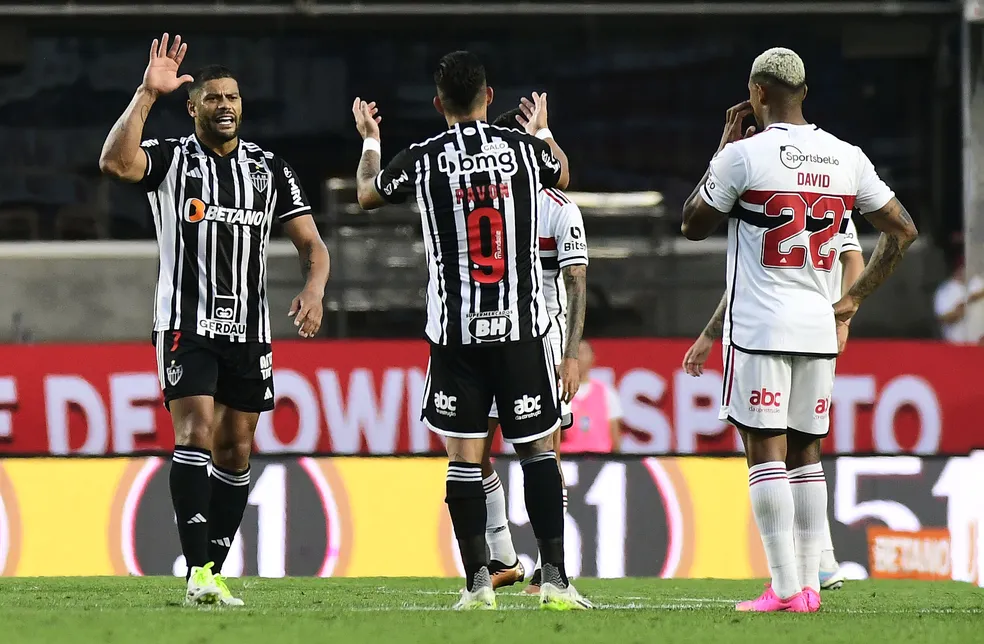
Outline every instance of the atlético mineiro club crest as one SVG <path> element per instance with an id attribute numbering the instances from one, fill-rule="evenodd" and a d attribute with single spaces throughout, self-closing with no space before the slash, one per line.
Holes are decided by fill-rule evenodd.
<path id="1" fill-rule="evenodd" d="M 183 374 L 183 366 L 177 365 L 172 361 L 170 366 L 166 368 L 166 373 L 167 379 L 171 386 L 176 386 Z"/>
<path id="2" fill-rule="evenodd" d="M 258 171 L 250 173 L 250 180 L 256 190 L 261 193 L 266 192 L 269 184 L 269 173 L 262 169 Z"/>

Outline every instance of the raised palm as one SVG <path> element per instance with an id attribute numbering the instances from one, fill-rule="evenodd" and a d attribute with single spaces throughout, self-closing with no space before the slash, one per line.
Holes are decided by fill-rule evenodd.
<path id="1" fill-rule="evenodd" d="M 165 32 L 159 42 L 156 38 L 151 45 L 149 61 L 143 77 L 143 87 L 161 94 L 169 94 L 183 85 L 194 80 L 192 76 L 186 74 L 178 77 L 179 67 L 187 51 L 187 44 L 182 43 L 180 35 L 175 37 L 172 45 L 168 49 L 169 35 Z"/>

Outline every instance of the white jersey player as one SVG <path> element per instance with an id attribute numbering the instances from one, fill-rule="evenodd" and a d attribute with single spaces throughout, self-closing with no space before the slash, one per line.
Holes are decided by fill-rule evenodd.
<path id="1" fill-rule="evenodd" d="M 837 239 L 839 245 L 838 260 L 830 274 L 830 293 L 836 294 L 830 305 L 847 293 L 864 269 L 864 259 L 853 219 L 849 218 L 844 221 Z M 685 355 L 683 365 L 686 372 L 694 377 L 702 375 L 704 365 L 713 347 L 715 340 L 722 337 L 726 307 L 728 302 L 728 295 L 726 291 L 713 315 L 700 335 Z M 845 580 L 844 572 L 836 560 L 830 530 L 828 517 L 821 554 L 819 579 L 821 590 L 832 590 L 841 588 Z M 842 352 L 847 339 L 848 322 L 837 324 L 838 338 L 838 353 Z"/>
<path id="2" fill-rule="evenodd" d="M 704 239 L 727 218 L 729 246 L 723 335 L 725 366 L 721 416 L 741 429 L 748 461 L 751 503 L 772 573 L 772 583 L 758 599 L 738 604 L 737 610 L 763 612 L 814 612 L 820 608 L 819 564 L 826 522 L 826 485 L 820 460 L 820 439 L 828 433 L 834 364 L 838 346 L 836 322 L 848 322 L 862 302 L 891 272 L 917 234 L 911 219 L 861 150 L 805 121 L 801 107 L 807 92 L 805 68 L 799 56 L 788 49 L 774 47 L 754 60 L 749 81 L 749 100 L 729 109 L 720 146 L 705 176 L 684 205 L 682 230 L 690 240 Z M 855 207 L 883 234 L 870 262 L 847 294 L 839 299 L 830 275 L 837 262 L 838 232 Z M 761 133 L 750 127 L 742 138 L 742 120 L 753 113 Z"/>
<path id="3" fill-rule="evenodd" d="M 582 214 L 577 206 L 559 189 L 544 189 L 539 194 L 539 251 L 542 270 L 543 293 L 551 323 L 548 336 L 561 387 L 569 390 L 572 398 L 578 384 L 571 389 L 570 376 L 577 376 L 576 360 L 582 335 L 586 303 L 585 298 L 586 267 L 588 262 L 587 245 Z M 508 525 L 504 493 L 498 477 L 492 466 L 490 452 L 495 429 L 498 425 L 498 410 L 494 401 L 489 413 L 489 431 L 483 461 L 483 482 L 486 494 L 487 516 L 486 540 L 489 546 L 491 563 L 489 568 L 494 588 L 512 585 L 525 579 L 525 570 L 516 553 Z M 554 434 L 554 450 L 559 460 L 562 430 L 569 428 L 573 421 L 569 399 L 561 397 L 561 426 Z M 499 116 L 493 124 L 503 127 L 517 127 L 516 116 L 520 110 L 512 110 Z M 527 592 L 539 592 L 540 562 L 538 558 Z M 564 489 L 564 507 L 566 511 L 567 495 Z M 570 296 L 570 321 L 568 316 Z"/>

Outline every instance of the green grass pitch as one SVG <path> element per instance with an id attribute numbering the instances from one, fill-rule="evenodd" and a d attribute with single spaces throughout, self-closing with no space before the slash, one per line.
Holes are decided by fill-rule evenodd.
<path id="1" fill-rule="evenodd" d="M 598 610 L 574 613 L 538 612 L 536 598 L 519 594 L 516 588 L 500 590 L 498 612 L 456 613 L 450 611 L 460 582 L 446 579 L 373 578 L 369 579 L 233 579 L 229 586 L 248 603 L 241 609 L 183 607 L 183 582 L 170 578 L 8 578 L 0 579 L 0 642 L 13 644 L 43 642 L 160 643 L 339 642 L 376 643 L 446 642 L 453 644 L 488 642 L 607 642 L 618 644 L 665 642 L 682 643 L 768 642 L 879 644 L 898 644 L 902 642 L 967 643 L 984 641 L 984 591 L 968 584 L 873 581 L 848 583 L 842 590 L 824 593 L 822 613 L 810 615 L 755 615 L 734 613 L 733 602 L 753 596 L 762 589 L 759 581 L 626 579 L 622 580 L 578 579 L 577 587 L 599 606 Z"/>

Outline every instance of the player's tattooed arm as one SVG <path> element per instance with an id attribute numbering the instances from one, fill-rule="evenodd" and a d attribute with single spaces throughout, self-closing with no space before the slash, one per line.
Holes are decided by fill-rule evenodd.
<path id="1" fill-rule="evenodd" d="M 891 274 L 906 251 L 918 236 L 918 232 L 910 215 L 897 198 L 892 198 L 885 206 L 864 216 L 881 232 L 878 242 L 864 270 L 844 297 L 834 305 L 835 316 L 838 321 L 845 322 L 853 317 L 862 301 L 878 288 Z"/>
<path id="2" fill-rule="evenodd" d="M 358 166 L 356 178 L 357 186 L 357 196 L 360 207 L 366 210 L 382 207 L 385 202 L 376 189 L 374 181 L 381 170 L 381 159 L 379 153 L 371 150 L 363 152 Z"/>
<path id="3" fill-rule="evenodd" d="M 918 232 L 910 215 L 898 199 L 893 198 L 882 209 L 864 215 L 881 233 L 877 245 L 866 267 L 847 294 L 860 303 L 883 283 L 892 272 L 908 248 L 918 236 Z"/>
<path id="4" fill-rule="evenodd" d="M 713 340 L 721 338 L 723 334 L 723 328 L 724 324 L 725 312 L 727 305 L 727 291 L 722 296 L 722 297 L 710 320 L 709 320 L 702 333 L 706 338 Z"/>
<path id="5" fill-rule="evenodd" d="M 378 114 L 378 109 L 375 102 L 366 102 L 356 97 L 352 109 L 357 129 L 364 142 L 363 150 L 357 170 L 356 177 L 358 204 L 365 210 L 370 210 L 384 206 L 386 202 L 375 187 L 375 179 L 381 170 L 380 139 L 379 125 L 381 118 Z M 375 150 L 368 147 L 373 141 L 375 145 Z"/>
<path id="6" fill-rule="evenodd" d="M 104 143 L 99 160 L 99 168 L 103 173 L 128 182 L 137 182 L 144 178 L 147 167 L 147 158 L 141 146 L 144 125 L 158 94 L 141 86 L 134 95 L 129 105 L 114 125 Z"/>
<path id="7" fill-rule="evenodd" d="M 580 264 L 565 267 L 562 272 L 567 296 L 568 307 L 566 335 L 566 345 L 564 349 L 564 359 L 578 359 L 579 348 L 582 337 L 586 312 L 586 265 Z"/>

